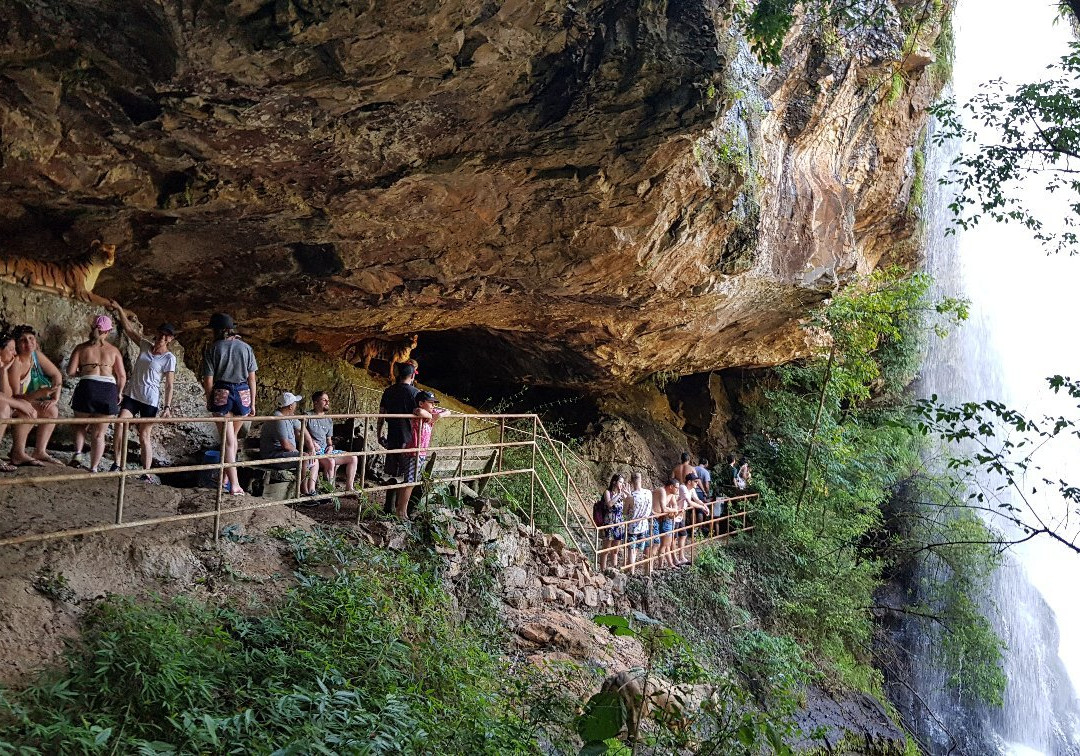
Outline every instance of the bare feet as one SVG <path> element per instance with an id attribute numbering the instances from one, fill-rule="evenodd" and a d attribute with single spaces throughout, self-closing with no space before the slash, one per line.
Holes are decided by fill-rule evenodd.
<path id="1" fill-rule="evenodd" d="M 43 463 L 51 464 L 60 466 L 64 466 L 64 463 L 57 459 L 45 453 L 46 454 L 35 454 L 33 459 Z"/>
<path id="2" fill-rule="evenodd" d="M 44 463 L 25 455 L 19 456 L 13 456 L 10 458 L 10 462 L 14 465 L 19 466 L 32 466 L 43 467 Z"/>
<path id="3" fill-rule="evenodd" d="M 17 466 L 10 464 L 0 462 L 0 472 L 5 473 L 12 473 L 17 471 Z"/>

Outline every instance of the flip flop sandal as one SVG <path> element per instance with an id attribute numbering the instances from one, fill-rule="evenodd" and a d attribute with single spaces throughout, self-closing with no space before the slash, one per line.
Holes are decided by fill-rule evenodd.
<path id="1" fill-rule="evenodd" d="M 0 463 L 0 472 L 5 473 L 13 473 L 18 471 L 18 467 L 14 465 L 5 463 Z"/>

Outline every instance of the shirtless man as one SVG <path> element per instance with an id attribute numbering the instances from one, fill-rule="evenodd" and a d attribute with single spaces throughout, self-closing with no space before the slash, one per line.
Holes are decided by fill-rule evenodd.
<path id="1" fill-rule="evenodd" d="M 671 478 L 664 485 L 653 490 L 653 514 L 657 517 L 659 524 L 660 545 L 656 555 L 659 559 L 659 567 L 675 567 L 672 540 L 673 519 L 678 510 L 676 497 L 679 486 L 678 480 Z"/>
<path id="2" fill-rule="evenodd" d="M 105 314 L 94 317 L 88 340 L 75 347 L 68 365 L 67 372 L 70 377 L 79 376 L 79 382 L 72 396 L 72 408 L 76 417 L 111 417 L 117 415 L 119 408 L 119 397 L 126 382 L 126 374 L 121 353 L 116 347 L 106 341 L 106 337 L 113 327 L 111 318 Z M 76 426 L 74 463 L 80 464 L 86 431 L 89 427 L 91 435 L 90 472 L 96 472 L 105 450 L 106 423 L 96 423 L 86 426 Z M 112 469 L 117 470 L 119 465 L 114 461 Z"/>
<path id="3" fill-rule="evenodd" d="M 8 370 L 14 362 L 16 353 L 15 340 L 13 334 L 0 332 L 0 419 L 6 419 L 13 416 L 24 417 L 32 419 L 37 417 L 37 411 L 31 403 L 22 399 L 15 398 L 15 391 L 8 377 Z M 13 465 L 0 462 L 0 472 L 10 473 L 15 472 L 17 468 Z M 0 422 L 0 442 L 8 424 Z"/>
<path id="4" fill-rule="evenodd" d="M 687 477 L 685 485 L 678 485 L 676 498 L 678 511 L 675 517 L 675 537 L 676 565 L 690 564 L 691 560 L 688 554 L 687 546 L 692 538 L 694 521 L 705 522 L 708 518 L 708 508 L 701 500 L 697 492 L 697 486 L 698 482 L 696 473 L 691 472 Z"/>
<path id="5" fill-rule="evenodd" d="M 687 476 L 694 472 L 694 467 L 690 462 L 690 453 L 684 452 L 681 455 L 681 462 L 673 470 L 671 476 L 676 479 L 678 483 L 685 485 Z"/>
<path id="6" fill-rule="evenodd" d="M 59 370 L 45 354 L 39 351 L 35 330 L 27 325 L 15 327 L 16 356 L 7 370 L 8 384 L 14 392 L 14 398 L 31 403 L 35 409 L 39 418 L 58 418 L 58 401 L 62 385 L 62 376 Z M 48 443 L 55 428 L 55 424 L 38 425 L 35 440 L 35 452 L 32 457 L 26 453 L 26 445 L 32 426 L 28 424 L 19 424 L 13 430 L 13 443 L 10 460 L 12 464 L 20 465 L 42 466 L 46 463 L 63 464 L 48 454 Z"/>

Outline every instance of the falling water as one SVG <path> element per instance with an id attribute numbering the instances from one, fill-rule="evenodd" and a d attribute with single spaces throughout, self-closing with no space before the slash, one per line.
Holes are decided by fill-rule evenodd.
<path id="1" fill-rule="evenodd" d="M 1007 647 L 1004 663 L 1008 680 L 1004 705 L 1000 710 L 973 704 L 946 684 L 944 672 L 932 665 L 934 637 L 915 624 L 905 624 L 901 640 L 916 661 L 910 665 L 911 689 L 900 699 L 909 716 L 921 722 L 917 735 L 935 753 L 1075 756 L 1080 753 L 1080 704 L 1075 691 L 1080 680 L 1080 608 L 1076 599 L 1076 582 L 1080 575 L 1080 555 L 1042 537 L 1012 549 L 994 578 L 987 611 Z M 1080 281 L 1080 258 L 1052 257 L 1022 230 L 989 224 L 949 237 L 943 232 L 949 220 L 947 189 L 933 185 L 927 196 L 928 247 L 927 266 L 936 278 L 939 296 L 963 296 L 971 300 L 971 318 L 948 339 L 932 348 L 920 384 L 925 395 L 936 394 L 946 403 L 996 398 L 1032 417 L 1069 411 L 1046 388 L 1045 377 L 1056 373 L 1080 377 L 1073 327 L 1074 282 Z M 1038 80 L 1067 49 L 1068 28 L 1054 25 L 1054 2 L 1019 5 L 998 0 L 963 0 L 957 12 L 956 95 L 961 103 L 973 96 L 979 83 L 1000 77 L 1014 83 Z M 1068 508 L 1049 486 L 1042 490 L 1041 477 L 1069 478 L 1068 464 L 1080 451 L 1059 442 L 1040 451 L 1041 472 L 1025 482 L 1026 506 L 1043 518 L 1056 518 Z M 944 148 L 931 148 L 927 163 L 928 184 L 947 170 L 951 154 Z M 989 517 L 990 524 L 1011 538 L 1020 534 L 998 518 Z M 1053 206 L 1037 194 L 1024 200 L 1050 210 Z M 1058 528 L 1071 534 L 1069 522 L 1057 519 Z"/>

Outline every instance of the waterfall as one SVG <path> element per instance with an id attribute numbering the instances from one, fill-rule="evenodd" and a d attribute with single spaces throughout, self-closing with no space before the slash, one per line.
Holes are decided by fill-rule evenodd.
<path id="1" fill-rule="evenodd" d="M 1071 281 L 1080 280 L 1080 258 L 1052 257 L 1023 230 L 988 223 L 947 237 L 949 189 L 935 185 L 935 179 L 947 171 L 951 156 L 949 149 L 930 147 L 927 157 L 927 268 L 935 277 L 938 296 L 966 296 L 972 303 L 970 319 L 947 339 L 932 346 L 919 383 L 923 395 L 935 394 L 947 404 L 996 398 L 1031 417 L 1068 412 L 1069 405 L 1048 391 L 1044 378 L 1057 373 L 1080 378 L 1080 364 L 1069 348 L 1074 345 Z M 991 602 L 984 608 L 1007 647 L 1003 664 L 1008 679 L 1003 708 L 997 709 L 972 704 L 946 685 L 945 673 L 932 665 L 935 636 L 917 623 L 903 623 L 897 637 L 909 654 L 910 690 L 893 693 L 910 720 L 919 722 L 917 736 L 934 753 L 1074 756 L 1080 753 L 1080 703 L 1075 692 L 1080 682 L 1080 621 L 1075 584 L 1080 575 L 1080 556 L 1046 538 L 1037 538 L 1008 552 L 990 587 Z M 980 83 L 999 77 L 1013 83 L 1038 80 L 1067 49 L 1068 27 L 1053 24 L 1054 3 L 1015 4 L 996 0 L 963 0 L 957 10 L 955 87 L 958 103 L 968 101 Z M 1041 473 L 1030 475 L 1024 490 L 1031 508 L 1044 517 L 1067 511 L 1066 503 L 1041 478 L 1069 478 L 1069 463 L 1080 451 L 1064 441 L 1040 451 Z M 1020 531 L 989 514 L 988 524 L 1014 538 Z M 1053 207 L 1043 196 L 1031 196 L 1028 202 Z"/>

